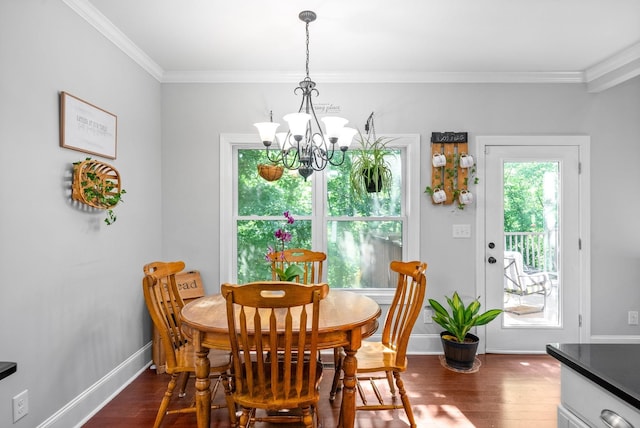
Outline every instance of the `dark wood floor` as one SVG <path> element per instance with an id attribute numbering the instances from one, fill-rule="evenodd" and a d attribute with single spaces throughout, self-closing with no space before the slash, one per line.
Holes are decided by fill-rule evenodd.
<path id="1" fill-rule="evenodd" d="M 456 373 L 442 366 L 438 356 L 409 356 L 409 370 L 403 376 L 411 401 L 418 427 L 453 427 L 556 428 L 556 408 L 560 401 L 560 367 L 556 360 L 546 355 L 500 355 L 490 354 L 478 356 L 482 366 L 477 373 Z M 166 387 L 168 375 L 158 375 L 151 368 L 145 372 L 83 426 L 87 428 L 151 427 L 161 398 Z M 403 411 L 390 411 L 368 412 L 357 412 L 356 427 L 361 428 L 402 428 L 408 425 Z M 322 397 L 319 409 L 324 428 L 335 427 L 337 422 L 340 394 L 333 405 L 327 399 L 333 372 L 330 368 L 325 371 L 322 386 Z M 163 422 L 163 427 L 195 427 L 195 414 L 168 415 Z M 212 411 L 212 427 L 229 428 L 228 416 L 225 409 Z"/>

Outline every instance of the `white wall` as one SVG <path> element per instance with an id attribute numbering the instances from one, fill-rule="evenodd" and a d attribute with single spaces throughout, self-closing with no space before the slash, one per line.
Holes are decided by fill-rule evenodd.
<path id="1" fill-rule="evenodd" d="M 370 111 L 376 112 L 377 133 L 421 133 L 422 146 L 421 192 L 429 181 L 429 138 L 433 131 L 469 131 L 472 153 L 474 137 L 480 135 L 585 134 L 591 136 L 592 180 L 592 302 L 592 333 L 605 340 L 620 339 L 640 341 L 640 327 L 626 325 L 627 310 L 640 310 L 639 263 L 639 224 L 632 220 L 640 209 L 640 199 L 628 197 L 640 181 L 638 168 L 624 166 L 629 159 L 640 156 L 640 77 L 602 93 L 590 95 L 582 85 L 539 84 L 325 84 L 318 82 L 319 96 L 316 101 L 341 106 L 341 114 L 362 130 Z M 252 123 L 266 119 L 271 109 L 276 119 L 298 106 L 292 85 L 282 84 L 163 84 L 163 152 L 176 168 L 163 168 L 164 221 L 163 226 L 164 249 L 169 258 L 187 257 L 202 270 L 207 292 L 218 291 L 218 229 L 218 140 L 221 133 L 255 133 Z M 451 226 L 455 223 L 475 224 L 475 206 L 462 210 L 433 206 L 423 194 L 421 210 L 422 239 L 421 258 L 429 263 L 427 297 L 440 298 L 457 290 L 463 295 L 473 296 L 476 290 L 475 277 L 476 254 L 474 240 L 451 239 Z M 440 332 L 437 325 L 421 325 L 416 330 L 426 334 Z M 605 202 L 598 198 L 601 193 L 613 196 Z"/>
<path id="2" fill-rule="evenodd" d="M 150 324 L 140 288 L 141 268 L 148 261 L 183 259 L 189 268 L 200 269 L 207 292 L 218 291 L 219 229 L 218 138 L 221 133 L 252 133 L 252 122 L 266 119 L 269 108 L 278 117 L 296 107 L 299 101 L 292 93 L 295 84 L 170 84 L 162 86 L 60 1 L 3 0 L 0 6 L 0 269 L 4 276 L 0 291 L 0 361 L 18 361 L 18 372 L 0 381 L 0 426 L 32 427 L 37 425 L 72 427 L 150 359 Z M 620 338 L 638 340 L 640 328 L 626 326 L 626 310 L 640 309 L 639 262 L 640 226 L 636 220 L 640 200 L 632 198 L 640 173 L 625 163 L 640 156 L 640 77 L 599 94 L 588 94 L 581 85 L 324 84 L 319 81 L 320 102 L 337 104 L 360 129 L 371 111 L 376 111 L 377 133 L 421 133 L 423 152 L 422 189 L 429 183 L 428 142 L 432 131 L 467 131 L 471 136 L 503 134 L 589 134 L 592 142 L 592 333 L 605 340 Z M 58 92 L 65 90 L 118 115 L 118 159 L 110 162 L 120 171 L 127 194 L 114 226 L 104 226 L 101 214 L 86 212 L 70 202 L 70 163 L 85 158 L 82 153 L 58 147 Z M 455 223 L 476 224 L 473 206 L 462 212 L 433 206 L 423 194 L 421 258 L 428 262 L 428 296 L 439 297 L 456 289 L 471 296 L 474 292 L 475 248 L 473 240 L 452 240 L 449 227 Z M 12 425 L 10 398 L 28 388 L 30 413 L 16 425 Z M 423 332 L 437 333 L 436 326 Z"/>
<path id="3" fill-rule="evenodd" d="M 70 427 L 114 391 L 113 385 L 93 385 L 108 375 L 120 385 L 150 360 L 150 351 L 144 347 L 150 341 L 150 325 L 141 290 L 142 265 L 161 257 L 161 215 L 160 84 L 103 37 L 61 1 L 21 0 L 3 0 L 0 4 L 0 239 L 0 360 L 18 362 L 18 372 L 0 381 L 0 427 L 36 427 L 82 393 L 85 399 L 48 426 Z M 112 227 L 103 224 L 104 212 L 96 213 L 81 209 L 70 201 L 71 163 L 86 158 L 84 153 L 59 147 L 58 91 L 67 91 L 115 114 L 118 118 L 118 154 L 115 160 L 102 159 L 118 169 L 127 192 L 124 203 L 116 208 L 118 220 Z M 29 392 L 29 414 L 13 426 L 10 398 L 26 388 Z"/>

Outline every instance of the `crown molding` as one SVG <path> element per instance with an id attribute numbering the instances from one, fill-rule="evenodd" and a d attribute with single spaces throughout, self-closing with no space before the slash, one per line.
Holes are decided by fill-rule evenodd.
<path id="1" fill-rule="evenodd" d="M 131 58 L 153 77 L 161 82 L 164 70 L 136 45 L 96 8 L 86 0 L 63 0 L 63 2 L 73 10 L 127 55 Z"/>
<path id="2" fill-rule="evenodd" d="M 588 86 L 588 91 L 594 93 L 603 91 L 640 75 L 640 42 L 631 46 L 595 65 L 589 68 L 585 72 L 585 79 Z"/>
<path id="3" fill-rule="evenodd" d="M 401 71 L 389 72 L 321 72 L 312 74 L 313 79 L 325 83 L 584 83 L 584 76 L 582 72 L 405 72 Z M 162 79 L 162 83 L 289 83 L 297 81 L 304 77 L 301 73 L 265 71 L 258 72 L 240 71 L 227 71 L 223 72 L 211 71 L 166 71 Z"/>
<path id="4" fill-rule="evenodd" d="M 589 92 L 600 92 L 634 77 L 640 75 L 640 41 L 630 47 L 583 71 L 555 72 L 416 72 L 409 71 L 383 72 L 336 72 L 314 73 L 313 78 L 324 83 L 513 83 L 544 83 L 587 84 Z M 123 33 L 87 0 L 62 0 L 67 5 L 157 80 L 162 83 L 286 83 L 297 82 L 303 77 L 301 73 L 266 71 L 165 71 Z"/>
<path id="5" fill-rule="evenodd" d="M 618 53 L 587 69 L 585 72 L 587 82 L 593 81 L 619 69 L 639 59 L 640 59 L 640 42 L 637 43 Z"/>

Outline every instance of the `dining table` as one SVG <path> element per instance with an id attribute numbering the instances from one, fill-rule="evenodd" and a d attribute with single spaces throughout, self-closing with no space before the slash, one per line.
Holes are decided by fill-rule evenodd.
<path id="1" fill-rule="evenodd" d="M 337 289 L 332 289 L 321 302 L 318 337 L 318 349 L 331 349 L 342 347 L 345 353 L 343 365 L 343 382 L 340 415 L 337 426 L 341 428 L 353 428 L 355 423 L 356 403 L 356 385 L 357 351 L 360 347 L 363 339 L 373 335 L 378 327 L 378 319 L 381 313 L 380 307 L 374 300 L 359 292 Z M 209 371 L 210 367 L 208 356 L 209 349 L 230 350 L 230 346 L 226 310 L 226 302 L 222 295 L 216 294 L 202 297 L 185 304 L 180 314 L 183 333 L 193 344 L 196 355 L 195 369 L 196 405 L 197 427 L 202 428 L 209 428 L 211 419 L 210 408 L 211 397 Z"/>

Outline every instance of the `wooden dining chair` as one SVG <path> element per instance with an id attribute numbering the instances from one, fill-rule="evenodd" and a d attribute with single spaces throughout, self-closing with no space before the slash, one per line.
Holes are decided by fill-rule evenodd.
<path id="1" fill-rule="evenodd" d="M 166 414 L 196 412 L 196 407 L 192 402 L 179 408 L 169 410 L 174 390 L 178 384 L 178 397 L 183 399 L 190 376 L 195 373 L 195 355 L 193 346 L 182 333 L 179 315 L 184 303 L 179 293 L 175 275 L 183 270 L 186 265 L 181 261 L 174 262 L 155 262 L 145 265 L 143 269 L 145 275 L 142 283 L 146 305 L 153 322 L 160 336 L 166 355 L 166 372 L 171 375 L 166 391 L 160 404 L 154 424 L 154 428 L 160 426 Z M 228 377 L 231 366 L 230 353 L 226 351 L 210 350 L 209 357 L 211 368 L 211 376 L 217 379 L 213 382 L 212 401 L 215 396 L 221 382 L 225 392 L 225 405 L 212 405 L 211 409 L 228 408 L 230 418 L 233 424 L 236 420 L 234 403 L 231 397 L 231 391 Z"/>
<path id="2" fill-rule="evenodd" d="M 361 348 L 357 352 L 356 386 L 363 404 L 356 406 L 356 410 L 388 410 L 404 408 L 411 427 L 416 427 L 415 421 L 408 396 L 401 378 L 400 373 L 406 371 L 408 362 L 406 356 L 406 352 L 412 329 L 421 311 L 426 291 L 426 281 L 425 272 L 427 264 L 419 261 L 402 262 L 398 261 L 392 261 L 389 268 L 399 275 L 393 300 L 386 315 L 381 342 L 363 340 Z M 387 380 L 392 402 L 385 401 L 380 389 L 376 383 L 380 380 Z M 341 362 L 339 368 L 335 370 L 330 398 L 331 402 L 334 399 L 341 374 Z M 365 388 L 361 383 L 366 381 L 370 383 L 370 388 L 376 396 L 377 403 L 370 404 L 365 394 Z M 396 393 L 393 380 L 394 378 L 402 403 L 396 403 Z"/>
<path id="3" fill-rule="evenodd" d="M 296 278 L 295 282 L 306 284 L 313 284 L 322 282 L 323 268 L 323 264 L 327 257 L 324 252 L 319 252 L 301 248 L 294 248 L 278 252 L 270 253 L 269 256 L 272 266 L 272 280 L 277 280 L 276 268 L 280 269 L 284 271 L 291 264 L 297 264 L 303 269 L 304 273 L 302 278 Z"/>
<path id="4" fill-rule="evenodd" d="M 252 426 L 256 422 L 302 422 L 305 427 L 313 428 L 314 418 L 318 424 L 317 406 L 319 395 L 318 387 L 322 374 L 322 365 L 316 358 L 318 347 L 317 337 L 319 320 L 320 302 L 329 292 L 328 284 L 306 285 L 288 282 L 255 282 L 242 285 L 221 284 L 221 293 L 226 300 L 228 327 L 232 352 L 233 401 L 242 409 L 238 426 L 245 427 Z"/>

